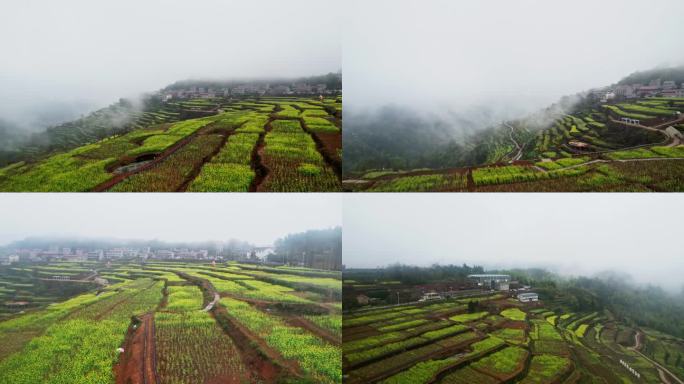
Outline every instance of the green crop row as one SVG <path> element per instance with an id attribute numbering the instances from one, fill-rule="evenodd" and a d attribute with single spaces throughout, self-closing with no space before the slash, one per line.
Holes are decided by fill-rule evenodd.
<path id="1" fill-rule="evenodd" d="M 387 180 L 377 181 L 370 190 L 376 192 L 411 192 L 432 191 L 455 190 L 463 190 L 467 185 L 467 181 L 465 176 L 454 173 L 452 174 L 439 174 L 397 177 Z"/>
<path id="2" fill-rule="evenodd" d="M 86 295 L 52 307 L 47 312 L 78 309 L 67 318 L 50 317 L 50 321 L 58 320 L 46 328 L 44 335 L 33 338 L 20 353 L 15 353 L 0 362 L 0 383 L 25 384 L 40 382 L 57 384 L 66 383 L 108 383 L 114 381 L 112 367 L 117 358 L 116 348 L 122 343 L 132 315 L 152 310 L 161 301 L 161 283 L 152 284 L 149 280 L 134 282 L 118 285 L 119 292 L 110 291 L 102 298 Z M 23 320 L 36 322 L 36 318 Z"/>
<path id="3" fill-rule="evenodd" d="M 204 165 L 198 176 L 190 185 L 188 191 L 221 192 L 219 191 L 244 192 L 248 191 L 255 177 L 255 173 L 251 166 L 252 153 L 257 142 L 259 135 L 255 133 L 236 133 L 229 137 L 225 145 L 216 156 L 213 157 L 210 162 Z"/>
<path id="4" fill-rule="evenodd" d="M 130 176 L 114 186 L 110 191 L 123 192 L 164 191 L 175 191 L 183 185 L 191 175 L 194 170 L 201 165 L 206 158 L 221 144 L 222 140 L 221 135 L 203 135 L 195 137 L 192 141 L 175 152 L 155 166 L 151 168 Z"/>
<path id="5" fill-rule="evenodd" d="M 326 119 L 321 117 L 308 117 L 304 116 L 304 123 L 310 131 L 315 132 L 319 132 L 326 133 L 330 132 L 335 133 L 340 131 L 333 123 Z"/>
<path id="6" fill-rule="evenodd" d="M 168 302 L 166 309 L 170 311 L 175 311 L 186 312 L 201 309 L 203 304 L 203 297 L 201 292 L 197 286 L 170 286 L 167 288 L 168 292 Z"/>
<path id="7" fill-rule="evenodd" d="M 276 317 L 266 314 L 241 301 L 223 297 L 220 302 L 225 306 L 229 315 L 263 339 L 270 346 L 279 352 L 283 357 L 297 361 L 300 367 L 319 382 L 324 383 L 337 383 L 342 381 L 341 349 L 331 345 L 300 328 L 288 326 L 281 320 Z"/>
<path id="8" fill-rule="evenodd" d="M 157 362 L 157 371 L 160 382 L 167 383 L 188 383 L 192 382 L 203 383 L 218 377 L 230 377 L 237 382 L 249 382 L 250 374 L 231 338 L 219 327 L 209 313 L 190 310 L 198 307 L 191 308 L 189 301 L 181 313 L 172 313 L 160 312 L 155 317 L 155 343 Z M 198 294 L 199 288 L 192 287 Z"/>
<path id="9" fill-rule="evenodd" d="M 450 320 L 463 323 L 468 322 L 469 322 L 481 319 L 487 316 L 489 313 L 485 311 L 481 312 L 471 313 L 456 315 L 449 318 Z"/>
<path id="10" fill-rule="evenodd" d="M 509 319 L 517 321 L 524 321 L 527 317 L 526 313 L 517 308 L 510 308 L 502 311 L 501 311 L 500 315 Z"/>
<path id="11" fill-rule="evenodd" d="M 311 136 L 302 130 L 294 132 L 290 125 L 282 124 L 275 120 L 272 124 L 274 129 L 265 136 L 265 144 L 263 160 L 265 166 L 271 171 L 261 187 L 266 191 L 277 192 L 333 191 L 339 191 L 341 187 L 339 179 L 332 169 L 326 164 L 323 158 L 316 148 L 316 145 Z"/>
<path id="12" fill-rule="evenodd" d="M 542 354 L 533 356 L 532 358 L 527 376 L 520 382 L 526 384 L 552 382 L 552 380 L 560 376 L 570 368 L 572 364 L 569 359 L 562 357 L 551 355 Z"/>
<path id="13" fill-rule="evenodd" d="M 512 375 L 523 368 L 528 354 L 527 350 L 519 347 L 511 346 L 503 349 L 485 357 L 477 361 L 471 365 L 472 367 L 482 371 L 490 372 L 495 376 L 504 378 Z"/>

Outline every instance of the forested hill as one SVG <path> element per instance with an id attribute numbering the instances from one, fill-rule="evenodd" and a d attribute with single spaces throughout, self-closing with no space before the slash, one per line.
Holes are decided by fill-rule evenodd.
<path id="1" fill-rule="evenodd" d="M 577 311 L 593 311 L 607 309 L 614 314 L 621 320 L 639 325 L 653 328 L 678 337 L 684 337 L 684 324 L 681 320 L 684 316 L 684 285 L 679 293 L 667 292 L 657 286 L 645 286 L 634 284 L 628 276 L 608 275 L 590 278 L 582 277 L 571 279 L 566 279 L 549 272 L 540 273 L 539 270 L 517 270 L 515 271 L 505 271 L 521 281 L 537 287 L 543 287 L 548 296 L 561 297 L 564 304 Z"/>
<path id="2" fill-rule="evenodd" d="M 30 134 L 27 134 L 18 127 L 12 126 L 5 129 L 0 128 L 0 135 L 13 144 L 0 147 L 0 167 L 19 161 L 31 161 L 42 157 L 48 154 L 65 151 L 140 127 L 156 122 L 161 122 L 174 119 L 178 115 L 171 111 L 162 110 L 159 99 L 154 97 L 146 97 L 140 103 L 122 99 L 107 107 L 98 110 L 78 119 L 47 128 L 43 131 Z"/>
<path id="3" fill-rule="evenodd" d="M 219 88 L 230 87 L 247 83 L 254 84 L 268 84 L 272 86 L 283 85 L 290 85 L 294 83 L 325 84 L 327 89 L 338 90 L 342 90 L 342 78 L 341 71 L 337 73 L 330 73 L 323 75 L 312 76 L 296 78 L 277 78 L 237 79 L 217 80 L 219 79 L 189 79 L 176 82 L 164 88 L 165 91 L 169 91 L 187 88 L 192 86 L 210 88 Z"/>
<path id="4" fill-rule="evenodd" d="M 479 266 L 457 265 L 435 265 L 428 267 L 420 267 L 397 264 L 384 268 L 376 269 L 347 269 L 344 273 L 344 279 L 368 284 L 386 281 L 398 281 L 410 285 L 419 285 L 443 282 L 466 282 L 468 274 L 489 273 L 511 274 L 512 279 L 526 285 L 531 285 L 545 302 L 549 310 L 585 312 L 591 312 L 607 310 L 614 314 L 616 318 L 628 324 L 652 328 L 684 339 L 684 324 L 681 320 L 684 316 L 684 285 L 679 293 L 668 292 L 658 287 L 638 285 L 632 282 L 628 276 L 609 274 L 593 277 L 566 278 L 548 270 L 539 268 L 506 270 L 486 270 Z"/>
<path id="5" fill-rule="evenodd" d="M 659 68 L 648 70 L 635 72 L 621 79 L 618 83 L 622 85 L 629 84 L 641 84 L 648 85 L 650 81 L 659 79 L 663 81 L 674 81 L 679 86 L 684 80 L 684 65 L 680 66 L 667 68 Z"/>
<path id="6" fill-rule="evenodd" d="M 31 133 L 0 118 L 0 168 L 21 161 L 31 162 L 51 154 L 63 152 L 113 136 L 125 133 L 152 125 L 182 120 L 182 110 L 189 106 L 175 102 L 163 103 L 159 92 L 142 96 L 136 100 L 123 99 L 80 118 L 50 127 L 42 131 Z M 227 87 L 248 82 L 253 84 L 262 82 L 273 85 L 303 82 L 310 84 L 325 84 L 327 89 L 340 91 L 342 87 L 341 72 L 322 75 L 290 79 L 213 80 L 188 80 L 178 81 L 164 88 L 161 92 L 190 87 Z"/>

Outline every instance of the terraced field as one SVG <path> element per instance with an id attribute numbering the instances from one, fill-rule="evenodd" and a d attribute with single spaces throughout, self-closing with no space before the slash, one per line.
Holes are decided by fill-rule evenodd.
<path id="1" fill-rule="evenodd" d="M 84 293 L 74 293 L 69 300 L 41 306 L 5 317 L 0 323 L 0 383 L 265 383 L 288 382 L 341 383 L 341 281 L 339 272 L 284 268 L 261 268 L 251 265 L 154 262 L 146 264 L 115 263 L 109 267 L 100 263 L 86 263 L 109 283 Z M 33 272 L 58 270 L 66 274 L 70 268 L 61 264 L 25 267 Z M 74 277 L 83 266 L 72 263 Z M 76 283 L 61 281 L 63 285 Z"/>
<path id="2" fill-rule="evenodd" d="M 557 303 L 548 303 L 557 310 L 552 312 L 542 302 L 526 303 L 492 294 L 484 294 L 477 298 L 444 300 L 362 310 L 345 313 L 343 323 L 344 336 L 343 355 L 345 382 L 352 383 L 418 384 L 423 383 L 659 383 L 677 382 L 675 376 L 682 370 L 682 341 L 656 332 L 630 328 L 614 319 L 610 313 L 565 313 Z M 653 362 L 667 367 L 668 373 Z M 642 342 L 635 346 L 637 334 Z"/>
<path id="3" fill-rule="evenodd" d="M 341 166 L 341 98 L 324 100 L 299 98 L 276 97 L 255 99 L 199 99 L 175 103 L 173 107 L 181 111 L 175 118 L 159 116 L 157 120 L 143 121 L 132 130 L 30 163 L 16 163 L 0 169 L 0 191 L 178 191 L 211 192 L 221 191 L 242 192 L 253 191 L 278 192 L 339 191 Z"/>
<path id="4" fill-rule="evenodd" d="M 362 175 L 353 175 L 344 180 L 344 189 L 350 191 L 392 192 L 421 191 L 521 191 L 565 191 L 569 192 L 592 191 L 684 191 L 684 98 L 649 98 L 625 103 L 621 103 L 580 110 L 572 115 L 559 115 L 551 125 L 536 132 L 531 122 L 524 120 L 503 124 L 486 144 L 488 157 L 482 166 L 453 169 L 389 170 L 371 170 Z"/>

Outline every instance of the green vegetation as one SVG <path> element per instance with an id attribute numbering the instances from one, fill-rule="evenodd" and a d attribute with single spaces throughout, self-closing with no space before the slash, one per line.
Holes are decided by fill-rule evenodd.
<path id="1" fill-rule="evenodd" d="M 314 141 L 311 136 L 302 129 L 298 121 L 290 120 L 275 120 L 272 124 L 272 130 L 266 134 L 264 141 L 263 163 L 271 172 L 264 182 L 261 187 L 263 191 L 282 192 L 329 191 L 337 191 L 341 188 L 338 178 L 331 167 L 327 164 L 317 149 Z"/>
<path id="2" fill-rule="evenodd" d="M 680 297 L 650 288 L 633 287 L 623 282 L 593 278 L 564 279 L 542 269 L 508 271 L 522 284 L 531 284 L 542 300 L 532 303 L 521 303 L 505 293 L 483 291 L 474 297 L 454 298 L 434 303 L 421 302 L 387 307 L 367 307 L 363 310 L 344 314 L 343 324 L 345 337 L 350 337 L 343 344 L 343 360 L 346 382 L 351 384 L 394 383 L 493 383 L 509 382 L 534 383 L 559 383 L 582 382 L 586 379 L 608 383 L 635 382 L 634 378 L 618 361 L 624 360 L 639 373 L 643 382 L 657 382 L 659 373 L 654 364 L 643 358 L 632 349 L 637 329 L 642 332 L 640 352 L 674 372 L 684 372 L 684 353 L 679 336 L 644 327 L 649 323 L 661 329 L 678 329 L 675 313 L 681 313 Z M 387 290 L 408 289 L 411 280 L 414 287 L 423 287 L 433 282 L 446 280 L 455 285 L 474 273 L 487 273 L 468 266 L 434 266 L 424 268 L 396 265 L 385 269 L 348 271 L 345 276 L 345 288 L 353 285 L 355 293 L 376 292 L 393 283 Z M 393 329 L 384 327 L 419 320 L 425 321 L 411 328 Z"/>
<path id="3" fill-rule="evenodd" d="M 488 371 L 499 377 L 510 377 L 510 376 L 523 368 L 525 359 L 529 353 L 525 349 L 517 347 L 507 347 L 477 361 L 471 365 L 474 368 L 483 371 Z"/>
<path id="4" fill-rule="evenodd" d="M 435 174 L 433 175 L 405 176 L 385 181 L 378 182 L 369 190 L 376 192 L 404 192 L 415 191 L 413 192 L 428 191 L 457 190 L 466 188 L 466 179 L 462 175 L 456 174 L 442 175 L 444 174 Z"/>
<path id="5" fill-rule="evenodd" d="M 341 132 L 332 121 L 339 118 L 329 114 L 327 107 L 318 106 L 319 102 L 305 99 L 283 98 L 277 102 L 269 101 L 230 101 L 220 98 L 209 100 L 192 100 L 173 103 L 173 109 L 214 114 L 210 116 L 177 121 L 184 113 L 169 115 L 161 114 L 141 125 L 136 124 L 116 130 L 110 136 L 90 141 L 65 152 L 56 152 L 48 156 L 10 164 L 0 169 L 0 191 L 41 191 L 82 192 L 111 186 L 110 191 L 175 191 L 179 189 L 197 192 L 296 191 L 341 191 L 340 179 L 335 170 L 339 165 L 340 137 Z M 274 106 L 278 104 L 286 109 L 280 115 L 299 115 L 299 110 L 292 108 L 288 103 L 299 106 L 306 113 L 302 118 L 310 133 L 305 132 L 299 120 L 271 120 Z M 254 184 L 263 180 L 256 176 L 266 172 L 262 187 Z M 264 140 L 263 154 L 256 152 Z M 318 148 L 314 137 L 319 139 L 322 147 Z M 216 114 L 215 108 L 221 105 L 225 106 Z M 265 126 L 274 128 L 267 134 Z M 321 153 L 329 154 L 327 161 Z"/>
<path id="6" fill-rule="evenodd" d="M 526 313 L 517 308 L 512 308 L 501 311 L 501 316 L 505 317 L 512 320 L 520 321 L 524 321 L 526 318 Z"/>
<path id="7" fill-rule="evenodd" d="M 173 312 L 166 312 L 158 313 L 155 317 L 155 344 L 158 355 L 164 357 L 158 360 L 157 370 L 160 381 L 182 383 L 196 381 L 206 382 L 212 378 L 230 376 L 246 381 L 248 376 L 247 369 L 241 360 L 238 352 L 231 339 L 220 328 L 210 314 L 198 311 L 202 306 L 202 295 L 199 289 L 193 286 L 170 286 L 167 309 Z M 207 348 L 211 344 L 211 349 Z"/>
<path id="8" fill-rule="evenodd" d="M 520 383 L 544 383 L 551 382 L 552 379 L 560 376 L 570 368 L 572 363 L 569 359 L 552 355 L 543 355 L 533 355 L 528 374 Z"/>
<path id="9" fill-rule="evenodd" d="M 131 346 L 124 343 L 126 333 L 145 328 L 153 333 L 156 356 L 156 373 L 160 382 L 184 383 L 197 381 L 210 382 L 230 377 L 240 382 L 263 382 L 262 373 L 251 369 L 238 350 L 236 343 L 244 341 L 232 338 L 217 317 L 226 310 L 219 305 L 213 313 L 200 310 L 206 305 L 207 294 L 196 285 L 198 281 L 185 279 L 208 277 L 201 272 L 225 276 L 227 282 L 248 282 L 256 295 L 261 290 L 286 298 L 293 289 L 256 280 L 284 276 L 284 282 L 298 276 L 305 284 L 298 285 L 299 293 L 306 296 L 295 309 L 283 306 L 277 314 L 261 310 L 238 298 L 222 298 L 229 315 L 256 335 L 252 343 L 264 343 L 274 350 L 275 357 L 298 362 L 303 372 L 295 378 L 283 372 L 282 380 L 328 383 L 341 383 L 341 348 L 326 341 L 305 328 L 291 325 L 282 316 L 291 311 L 333 337 L 341 338 L 341 305 L 332 298 L 307 292 L 307 288 L 319 284 L 330 287 L 329 277 L 308 277 L 293 274 L 336 276 L 340 285 L 339 273 L 303 268 L 270 268 L 283 273 L 260 271 L 258 278 L 240 273 L 252 273 L 248 264 L 244 269 L 238 264 L 211 266 L 207 264 L 151 261 L 143 265 L 116 261 L 111 266 L 100 262 L 56 263 L 0 268 L 0 286 L 34 290 L 40 294 L 38 277 L 42 273 L 79 278 L 96 270 L 101 276 L 121 281 L 95 291 L 94 285 L 84 285 L 87 292 L 72 290 L 73 298 L 53 304 L 51 300 L 29 312 L 0 320 L 0 338 L 4 341 L 0 347 L 0 383 L 113 383 L 124 378 L 114 378 L 119 371 L 112 367 L 122 358 L 116 348 L 123 347 L 129 352 Z M 31 280 L 35 283 L 18 283 Z"/>
<path id="10" fill-rule="evenodd" d="M 252 154 L 257 143 L 259 135 L 255 133 L 237 133 L 230 136 L 224 146 L 217 155 L 212 158 L 211 161 L 203 166 L 199 174 L 188 187 L 188 191 L 199 192 L 247 192 L 255 179 L 255 173 L 251 166 L 252 158 Z"/>
<path id="11" fill-rule="evenodd" d="M 22 351 L 11 355 L 0 362 L 0 376 L 6 383 L 34 383 L 38 380 L 47 383 L 72 383 L 113 382 L 112 368 L 117 356 L 116 349 L 123 341 L 125 332 L 128 327 L 130 316 L 148 311 L 158 304 L 161 299 L 161 285 L 144 279 L 119 286 L 122 291 L 92 300 L 92 305 L 82 307 L 82 300 L 70 303 L 69 307 L 74 306 L 76 310 L 70 313 L 68 317 L 47 327 L 44 335 L 33 338 Z M 61 353 L 66 350 L 71 352 L 69 354 Z"/>
<path id="12" fill-rule="evenodd" d="M 218 148 L 222 140 L 220 135 L 203 135 L 195 138 L 190 143 L 171 155 L 163 162 L 157 166 L 148 170 L 134 175 L 115 185 L 111 190 L 115 192 L 171 191 L 178 191 L 194 170 L 201 166 L 202 162 L 214 151 Z"/>
<path id="13" fill-rule="evenodd" d="M 443 139 L 451 134 L 438 128 L 439 122 L 420 118 L 411 112 L 389 108 L 374 116 L 370 115 L 346 132 L 348 149 L 345 153 L 345 189 L 349 191 L 402 192 L 474 191 L 479 192 L 573 192 L 682 191 L 684 184 L 671 168 L 678 168 L 684 161 L 682 146 L 673 134 L 665 129 L 669 124 L 684 133 L 684 125 L 678 121 L 679 113 L 684 113 L 684 103 L 674 98 L 653 97 L 621 101 L 617 104 L 601 103 L 588 97 L 574 106 L 571 113 L 552 107 L 540 114 L 502 124 L 461 139 L 456 143 Z M 639 177 L 635 178 L 615 172 L 611 175 L 605 174 L 603 165 L 620 168 L 622 160 L 648 160 L 652 158 L 673 159 L 671 163 L 646 164 L 639 161 Z M 627 124 L 622 118 L 640 119 L 640 124 Z M 515 158 L 518 146 L 522 147 L 520 158 Z M 659 179 L 658 183 L 648 183 L 646 179 Z"/>
<path id="14" fill-rule="evenodd" d="M 225 306 L 229 315 L 264 339 L 268 345 L 280 352 L 285 358 L 295 359 L 304 370 L 322 383 L 341 382 L 342 373 L 339 365 L 341 354 L 339 349 L 308 333 L 299 328 L 288 326 L 282 321 L 253 308 L 245 302 L 228 298 L 221 298 L 221 304 Z"/>

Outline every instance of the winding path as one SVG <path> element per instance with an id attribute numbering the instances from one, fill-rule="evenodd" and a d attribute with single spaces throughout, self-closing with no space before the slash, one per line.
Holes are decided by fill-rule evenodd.
<path id="1" fill-rule="evenodd" d="M 502 124 L 510 129 L 509 136 L 511 141 L 512 141 L 516 148 L 511 153 L 517 149 L 517 153 L 508 161 L 509 164 L 519 160 L 522 158 L 523 152 L 523 146 L 522 146 L 517 142 L 513 136 L 514 131 L 514 127 L 508 123 L 507 122 L 503 122 Z"/>
<path id="2" fill-rule="evenodd" d="M 203 310 L 203 312 L 207 312 L 211 311 L 216 304 L 217 304 L 220 299 L 220 295 L 219 294 L 215 292 L 213 301 L 208 304 Z"/>
<path id="3" fill-rule="evenodd" d="M 678 384 L 684 384 L 684 382 L 666 368 L 650 358 L 645 355 L 639 350 L 641 347 L 641 331 L 637 331 L 635 335 L 635 346 L 629 348 L 654 365 L 657 369 L 659 373 L 661 379 L 664 383 L 668 383 L 672 382 L 668 378 L 674 379 Z M 669 375 L 669 378 L 665 375 L 665 374 Z"/>

